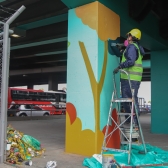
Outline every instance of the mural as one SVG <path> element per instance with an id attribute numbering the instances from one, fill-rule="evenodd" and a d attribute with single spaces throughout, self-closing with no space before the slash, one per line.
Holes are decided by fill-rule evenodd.
<path id="1" fill-rule="evenodd" d="M 115 56 L 108 53 L 108 39 L 116 40 L 120 35 L 120 23 L 119 16 L 109 9 L 97 1 L 90 4 L 85 5 L 69 11 L 68 26 L 68 54 L 67 77 L 67 104 L 66 127 L 66 152 L 76 153 L 90 156 L 94 153 L 100 153 L 104 136 L 104 132 L 107 121 L 112 91 L 113 90 L 112 79 L 112 70 L 118 65 L 119 59 Z M 112 145 L 119 145 L 112 142 L 114 138 L 110 139 Z M 119 136 L 117 131 L 115 137 Z M 114 125 L 112 125 L 110 129 L 112 129 Z M 115 114 L 115 108 L 114 110 L 113 115 Z M 119 79 L 119 74 L 117 78 Z"/>

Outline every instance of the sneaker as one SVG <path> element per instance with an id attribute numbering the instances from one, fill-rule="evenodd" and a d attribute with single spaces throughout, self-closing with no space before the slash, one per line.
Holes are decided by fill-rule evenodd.
<path id="1" fill-rule="evenodd" d="M 138 126 L 134 126 L 134 128 L 137 132 L 139 129 L 139 127 Z"/>
<path id="2" fill-rule="evenodd" d="M 138 138 L 132 138 L 132 142 L 138 142 Z"/>

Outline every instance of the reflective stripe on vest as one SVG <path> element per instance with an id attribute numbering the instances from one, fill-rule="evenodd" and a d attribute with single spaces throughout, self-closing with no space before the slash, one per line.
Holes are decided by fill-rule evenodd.
<path id="1" fill-rule="evenodd" d="M 124 70 L 129 74 L 130 80 L 141 81 L 142 77 L 143 70 L 142 65 L 142 60 L 143 56 L 141 55 L 140 50 L 137 44 L 133 43 L 132 43 L 138 50 L 138 58 L 135 62 L 135 64 L 131 67 L 127 68 L 123 68 L 123 70 Z M 128 79 L 128 76 L 123 72 L 121 72 L 121 78 L 124 79 Z M 123 52 L 122 61 L 120 62 L 125 62 L 126 60 L 125 56 L 124 55 L 124 54 L 126 50 Z"/>

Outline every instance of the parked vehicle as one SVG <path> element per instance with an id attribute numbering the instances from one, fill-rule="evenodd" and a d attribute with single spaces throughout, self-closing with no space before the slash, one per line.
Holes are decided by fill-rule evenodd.
<path id="1" fill-rule="evenodd" d="M 21 105 L 15 104 L 17 105 L 12 105 L 10 109 L 8 109 L 8 116 L 23 116 L 21 117 L 26 116 L 48 116 L 50 115 L 50 111 L 43 110 L 43 109 L 36 105 L 31 105 L 29 104 L 25 105 Z"/>
<path id="2" fill-rule="evenodd" d="M 140 112 L 148 112 L 148 108 L 146 107 L 139 107 Z"/>
<path id="3" fill-rule="evenodd" d="M 150 111 L 151 113 L 151 104 L 147 104 L 146 107 L 149 113 Z"/>

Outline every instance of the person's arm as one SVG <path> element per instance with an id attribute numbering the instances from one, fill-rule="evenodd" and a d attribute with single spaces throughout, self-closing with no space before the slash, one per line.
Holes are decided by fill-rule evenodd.
<path id="1" fill-rule="evenodd" d="M 120 68 L 124 69 L 122 68 L 126 68 L 134 66 L 136 60 L 138 56 L 138 53 L 136 47 L 132 44 L 130 44 L 126 50 L 125 57 L 126 57 L 126 61 L 122 63 L 120 63 L 119 67 L 120 65 Z"/>

